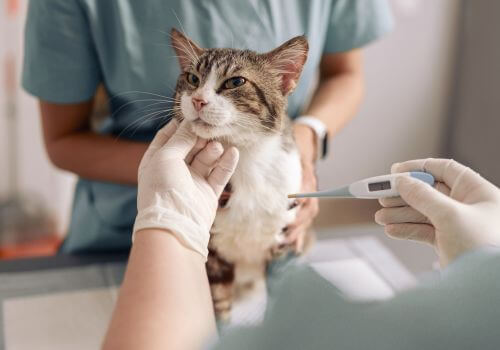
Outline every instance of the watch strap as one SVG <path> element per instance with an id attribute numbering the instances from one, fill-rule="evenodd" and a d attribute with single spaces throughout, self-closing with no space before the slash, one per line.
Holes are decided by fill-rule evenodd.
<path id="1" fill-rule="evenodd" d="M 317 153 L 318 159 L 323 159 L 326 157 L 328 150 L 328 132 L 326 126 L 320 119 L 310 116 L 300 116 L 293 121 L 296 123 L 308 126 L 313 130 L 316 135 Z"/>

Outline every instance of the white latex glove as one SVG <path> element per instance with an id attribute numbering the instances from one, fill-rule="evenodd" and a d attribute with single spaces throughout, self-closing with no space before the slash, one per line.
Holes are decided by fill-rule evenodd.
<path id="1" fill-rule="evenodd" d="M 162 229 L 174 234 L 183 245 L 198 252 L 206 258 L 208 254 L 209 231 L 214 221 L 218 204 L 218 198 L 232 175 L 236 166 L 239 154 L 236 148 L 232 147 L 224 151 L 223 146 L 218 142 L 208 142 L 197 138 L 188 128 L 186 124 L 172 121 L 158 132 L 142 159 L 138 170 L 138 196 L 137 201 L 138 213 L 134 226 L 133 235 L 144 229 Z"/>
<path id="2" fill-rule="evenodd" d="M 416 240 L 429 243 L 435 247 L 440 258 L 441 263 L 444 267 L 460 255 L 470 250 L 488 245 L 500 246 L 500 190 L 475 172 L 453 160 L 443 159 L 425 159 L 393 164 L 391 173 L 397 173 L 411 171 L 425 171 L 432 174 L 436 180 L 435 189 L 427 184 L 409 177 L 401 178 L 397 181 L 396 185 L 401 197 L 379 199 L 380 203 L 384 208 L 378 211 L 375 216 L 376 222 L 385 226 L 385 232 L 395 238 Z"/>

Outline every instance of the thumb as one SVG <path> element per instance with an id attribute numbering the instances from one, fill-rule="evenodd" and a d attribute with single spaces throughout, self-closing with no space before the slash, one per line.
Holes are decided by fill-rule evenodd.
<path id="1" fill-rule="evenodd" d="M 141 168 L 146 164 L 148 164 L 150 160 L 153 156 L 170 138 L 175 132 L 178 126 L 177 121 L 173 120 L 168 123 L 168 124 L 158 131 L 142 158 L 140 168 Z"/>
<path id="2" fill-rule="evenodd" d="M 161 149 L 162 155 L 171 158 L 177 158 L 184 159 L 195 145 L 197 141 L 197 137 L 189 128 L 186 122 L 182 122 L 175 133 Z"/>
<path id="3" fill-rule="evenodd" d="M 402 199 L 409 205 L 427 217 L 432 221 L 435 221 L 438 217 L 442 217 L 457 205 L 456 201 L 435 189 L 431 186 L 424 182 L 407 176 L 396 178 L 396 187 Z"/>

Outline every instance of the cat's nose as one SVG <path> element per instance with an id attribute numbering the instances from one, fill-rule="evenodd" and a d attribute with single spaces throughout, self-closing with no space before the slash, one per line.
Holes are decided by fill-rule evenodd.
<path id="1" fill-rule="evenodd" d="M 208 104 L 209 103 L 205 100 L 198 98 L 193 97 L 192 100 L 193 105 L 195 109 L 195 110 L 199 112 L 202 108 Z"/>

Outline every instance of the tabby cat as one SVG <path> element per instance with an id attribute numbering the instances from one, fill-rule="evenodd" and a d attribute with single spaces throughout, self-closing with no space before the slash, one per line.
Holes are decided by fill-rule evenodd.
<path id="1" fill-rule="evenodd" d="M 265 274 L 267 263 L 282 251 L 286 225 L 294 221 L 298 208 L 293 201 L 287 198 L 287 194 L 299 192 L 301 184 L 301 169 L 300 158 L 293 138 L 291 124 L 286 113 L 287 96 L 294 90 L 307 57 L 308 43 L 304 36 L 295 37 L 270 52 L 261 54 L 252 51 L 226 48 L 203 49 L 177 30 L 171 29 L 172 46 L 178 56 L 181 72 L 177 82 L 175 96 L 174 117 L 180 121 L 189 124 L 195 134 L 202 138 L 220 141 L 224 146 L 231 145 L 239 149 L 240 155 L 239 163 L 224 194 L 219 201 L 219 207 L 211 233 L 207 268 L 216 315 L 220 319 L 228 319 L 233 299 L 265 287 Z"/>

